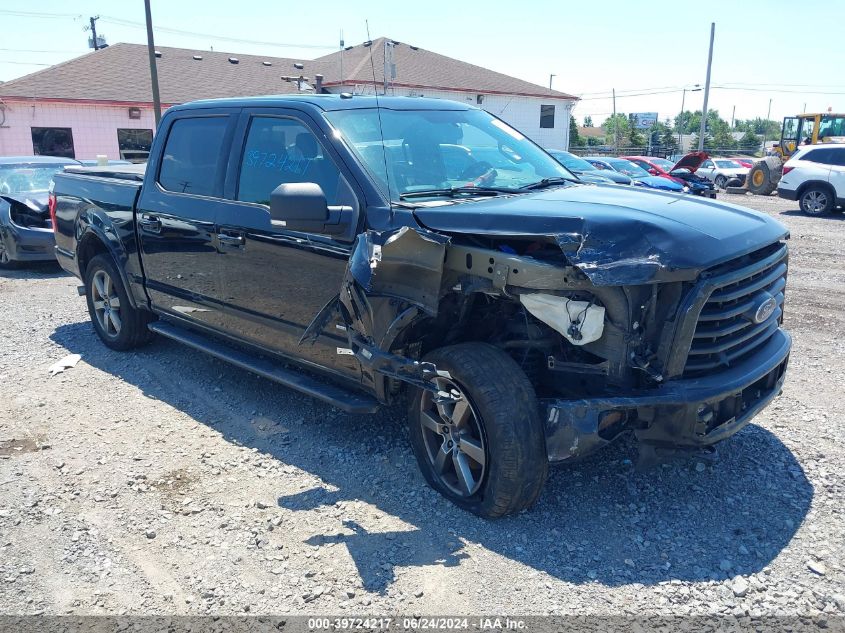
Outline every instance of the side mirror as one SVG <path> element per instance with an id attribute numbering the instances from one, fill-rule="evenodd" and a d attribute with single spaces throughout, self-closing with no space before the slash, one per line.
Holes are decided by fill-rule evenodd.
<path id="1" fill-rule="evenodd" d="M 270 212 L 271 224 L 276 227 L 292 231 L 334 235 L 343 233 L 353 210 L 349 207 L 329 207 L 324 193 L 317 183 L 282 183 L 272 192 L 270 198 Z"/>
<path id="2" fill-rule="evenodd" d="M 660 174 L 656 168 L 650 168 L 648 171 L 650 174 L 656 176 Z"/>

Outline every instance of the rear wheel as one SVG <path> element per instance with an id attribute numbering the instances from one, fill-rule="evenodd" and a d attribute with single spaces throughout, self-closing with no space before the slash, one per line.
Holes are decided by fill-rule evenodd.
<path id="1" fill-rule="evenodd" d="M 819 216 L 828 214 L 833 210 L 835 203 L 835 199 L 829 188 L 819 185 L 812 185 L 801 194 L 799 200 L 802 211 L 811 216 Z"/>
<path id="2" fill-rule="evenodd" d="M 532 505 L 539 496 L 546 478 L 548 466 L 543 427 L 534 390 L 521 368 L 505 352 L 485 343 L 468 343 L 438 349 L 425 358 L 450 375 L 436 380 L 439 390 L 452 396 L 444 399 L 429 391 L 417 390 L 412 401 L 409 419 L 411 444 L 424 477 L 431 486 L 459 506 L 482 517 L 493 518 L 520 511 Z"/>
<path id="3" fill-rule="evenodd" d="M 101 340 L 109 347 L 116 350 L 128 350 L 148 343 L 154 335 L 146 326 L 154 318 L 149 312 L 135 308 L 130 304 L 127 292 L 112 260 L 108 255 L 101 254 L 94 257 L 87 266 L 85 273 L 86 298 L 90 317 L 95 330 Z"/>

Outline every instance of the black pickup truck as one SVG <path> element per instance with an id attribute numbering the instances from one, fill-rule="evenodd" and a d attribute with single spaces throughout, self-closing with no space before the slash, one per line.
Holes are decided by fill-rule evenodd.
<path id="1" fill-rule="evenodd" d="M 117 351 L 137 347 L 158 333 L 356 414 L 404 399 L 408 402 L 410 441 L 427 482 L 457 504 L 484 517 L 499 516 L 529 507 L 539 496 L 549 464 L 577 459 L 631 432 L 647 455 L 705 447 L 735 434 L 781 391 L 792 339 L 781 327 L 787 268 L 786 229 L 775 221 L 745 208 L 683 195 L 583 183 L 521 133 L 485 111 L 463 104 L 420 98 L 377 98 L 344 94 L 200 101 L 171 108 L 162 119 L 145 171 L 136 167 L 78 168 L 56 176 L 51 201 L 60 265 L 82 279 L 93 327 L 104 343 Z"/>

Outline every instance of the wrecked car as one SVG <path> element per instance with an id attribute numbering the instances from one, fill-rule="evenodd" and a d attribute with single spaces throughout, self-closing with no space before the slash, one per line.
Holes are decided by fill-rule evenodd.
<path id="1" fill-rule="evenodd" d="M 48 206 L 48 189 L 53 175 L 68 165 L 81 165 L 72 159 L 43 156 L 21 156 L 17 157 L 0 157 L 0 268 L 13 268 L 22 262 L 55 260 L 53 231 Z"/>
<path id="2" fill-rule="evenodd" d="M 695 172 L 708 157 L 707 152 L 701 152 L 692 152 L 684 156 L 676 164 L 669 160 L 651 156 L 628 156 L 622 157 L 647 171 L 653 176 L 658 176 L 672 180 L 689 188 L 690 193 L 711 198 L 716 198 L 715 186 L 707 179 L 696 175 Z"/>
<path id="3" fill-rule="evenodd" d="M 368 414 L 385 404 L 407 402 L 411 445 L 427 483 L 461 507 L 487 518 L 527 509 L 539 496 L 550 465 L 579 459 L 623 436 L 634 434 L 644 455 L 705 448 L 738 432 L 781 391 L 792 339 L 781 327 L 787 268 L 786 229 L 767 216 L 736 206 L 666 192 L 584 184 L 520 132 L 483 110 L 451 101 L 344 94 L 200 101 L 173 107 L 163 116 L 146 168 L 82 167 L 57 176 L 52 192 L 58 257 L 63 267 L 80 278 L 95 333 L 112 349 L 128 351 L 157 333 L 355 414 Z"/>

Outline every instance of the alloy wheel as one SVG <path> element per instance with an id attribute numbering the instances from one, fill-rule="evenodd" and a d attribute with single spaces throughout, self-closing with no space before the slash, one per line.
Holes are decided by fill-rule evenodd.
<path id="1" fill-rule="evenodd" d="M 110 337 L 117 337 L 120 333 L 122 325 L 120 310 L 120 300 L 111 278 L 105 270 L 98 270 L 93 274 L 92 285 L 92 295 L 94 310 L 98 323 L 105 334 Z"/>
<path id="2" fill-rule="evenodd" d="M 420 400 L 420 421 L 425 448 L 435 476 L 452 492 L 462 497 L 470 497 L 481 488 L 485 478 L 489 458 L 484 430 L 479 416 L 469 400 L 457 384 L 446 378 L 440 377 L 435 380 L 439 390 L 450 397 L 441 396 L 425 390 Z"/>
<path id="3" fill-rule="evenodd" d="M 808 213 L 813 214 L 820 214 L 827 208 L 828 202 L 827 194 L 825 192 L 817 190 L 813 190 L 806 193 L 803 197 L 802 202 L 804 210 Z"/>

